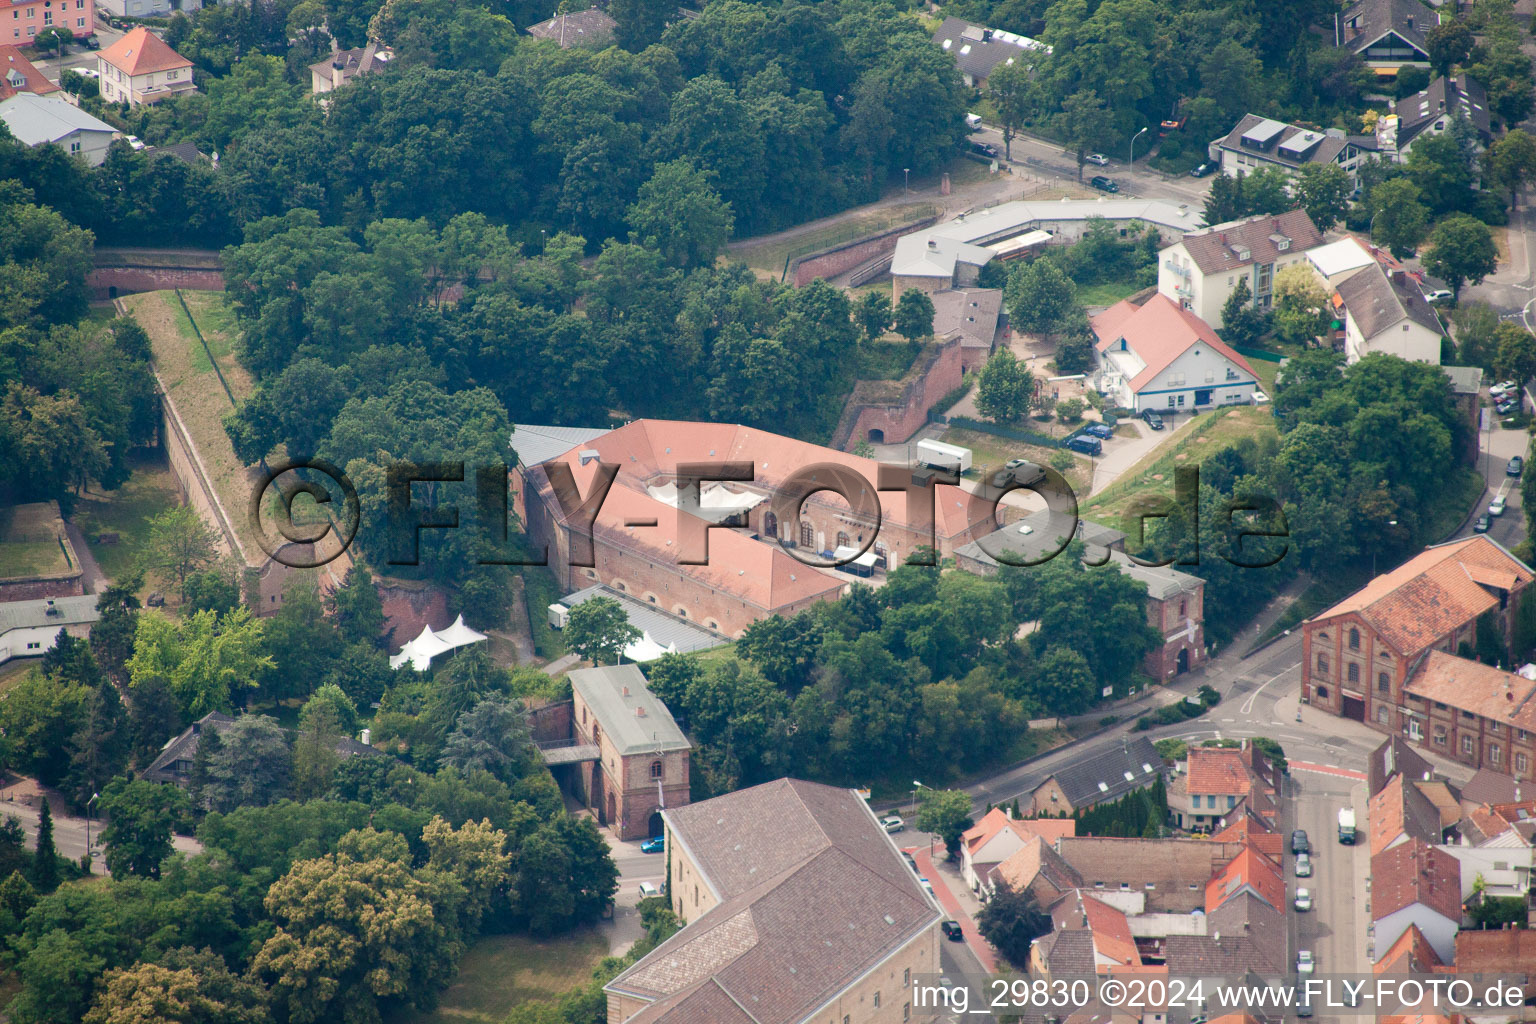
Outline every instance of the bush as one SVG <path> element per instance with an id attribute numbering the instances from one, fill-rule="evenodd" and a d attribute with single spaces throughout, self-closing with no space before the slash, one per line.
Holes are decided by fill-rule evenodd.
<path id="1" fill-rule="evenodd" d="M 1056 409 L 1057 413 L 1064 422 L 1075 422 L 1081 418 L 1084 408 L 1084 403 L 1081 399 L 1073 398 L 1058 402 Z"/>
<path id="2" fill-rule="evenodd" d="M 1183 700 L 1175 703 L 1160 707 L 1153 716 L 1159 724 L 1173 724 L 1183 721 L 1186 717 Z"/>
<path id="3" fill-rule="evenodd" d="M 1144 716 L 1137 720 L 1136 730 L 1141 732 L 1148 731 L 1153 728 L 1154 724 L 1153 719 L 1149 716 Z"/>
<path id="4" fill-rule="evenodd" d="M 1154 742 L 1154 746 L 1162 757 L 1167 760 L 1176 761 L 1183 760 L 1187 755 L 1188 746 L 1186 741 L 1174 738 L 1169 738 Z"/>
<path id="5" fill-rule="evenodd" d="M 1217 705 L 1221 699 L 1219 692 L 1209 685 L 1202 685 L 1198 691 L 1198 695 L 1203 705 L 1208 708 Z"/>
<path id="6" fill-rule="evenodd" d="M 1102 728 L 1107 728 L 1113 725 L 1119 720 L 1117 715 L 1109 715 L 1100 719 L 1098 724 Z"/>
<path id="7" fill-rule="evenodd" d="M 1183 717 L 1187 719 L 1193 719 L 1205 713 L 1206 707 L 1203 703 L 1191 703 L 1187 700 L 1182 700 L 1176 705 L 1179 709 Z"/>
<path id="8" fill-rule="evenodd" d="M 1049 459 L 1050 465 L 1059 472 L 1065 472 L 1071 469 L 1077 461 L 1070 451 L 1063 450 L 1059 450 L 1052 453 Z"/>

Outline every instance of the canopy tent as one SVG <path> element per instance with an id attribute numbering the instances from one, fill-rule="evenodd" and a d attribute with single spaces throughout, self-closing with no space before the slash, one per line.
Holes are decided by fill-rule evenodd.
<path id="1" fill-rule="evenodd" d="M 833 554 L 833 558 L 840 564 L 836 567 L 844 572 L 864 577 L 872 576 L 877 564 L 877 556 L 871 551 L 858 552 L 858 549 L 851 546 L 839 546 Z"/>
<path id="2" fill-rule="evenodd" d="M 767 496 L 745 491 L 734 491 L 717 481 L 707 481 L 700 486 L 699 507 L 694 514 L 709 521 L 718 523 L 748 511 L 767 500 Z M 675 483 L 669 482 L 647 488 L 649 495 L 656 500 L 675 508 L 679 507 L 679 493 Z"/>
<path id="3" fill-rule="evenodd" d="M 421 633 L 402 647 L 399 653 L 389 659 L 390 668 L 396 669 L 408 662 L 415 671 L 422 672 L 428 671 L 433 658 L 454 649 L 486 640 L 486 636 L 466 626 L 460 614 L 453 624 L 441 631 L 435 632 L 428 626 L 424 626 Z"/>
<path id="4" fill-rule="evenodd" d="M 631 662 L 640 663 L 652 661 L 667 653 L 677 653 L 677 648 L 675 644 L 664 646 L 652 638 L 651 634 L 647 631 L 642 633 L 642 636 L 625 647 L 622 655 Z"/>

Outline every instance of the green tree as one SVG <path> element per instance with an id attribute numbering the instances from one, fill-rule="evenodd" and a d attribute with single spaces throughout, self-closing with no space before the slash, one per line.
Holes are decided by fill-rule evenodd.
<path id="1" fill-rule="evenodd" d="M 55 847 L 53 821 L 49 800 L 45 796 L 39 803 L 35 851 L 30 880 L 37 891 L 44 894 L 52 892 L 59 884 L 58 854 Z"/>
<path id="2" fill-rule="evenodd" d="M 393 635 L 385 636 L 386 620 L 378 591 L 371 573 L 361 561 L 355 561 L 348 570 L 342 585 L 333 589 L 326 597 L 326 609 L 336 630 L 345 642 L 351 644 L 368 644 L 382 649 L 388 647 Z"/>
<path id="3" fill-rule="evenodd" d="M 676 16 L 677 10 L 668 3 L 657 0 L 614 0 L 607 9 L 616 22 L 615 35 L 616 42 L 625 49 L 637 53 L 660 40 L 669 20 Z"/>
<path id="4" fill-rule="evenodd" d="M 1402 259 L 1411 256 L 1427 230 L 1430 210 L 1419 201 L 1421 193 L 1417 185 L 1407 178 L 1393 178 L 1374 186 L 1369 193 L 1369 207 L 1372 211 L 1371 236 L 1384 242 L 1395 257 Z"/>
<path id="5" fill-rule="evenodd" d="M 1499 324 L 1494 334 L 1495 350 L 1493 361 L 1495 375 L 1502 379 L 1513 379 L 1523 385 L 1536 376 L 1536 338 L 1518 324 L 1506 321 Z"/>
<path id="6" fill-rule="evenodd" d="M 222 728 L 221 749 L 209 760 L 206 790 L 212 809 L 225 812 L 244 807 L 262 807 L 279 799 L 288 793 L 291 774 L 291 754 L 287 736 L 275 720 L 267 716 L 246 714 L 239 717 L 231 724 Z"/>
<path id="7" fill-rule="evenodd" d="M 1216 176 L 1207 195 L 1204 206 L 1204 219 L 1208 225 L 1223 224 L 1239 218 L 1242 214 L 1241 203 L 1240 179 L 1228 175 L 1223 172 Z"/>
<path id="8" fill-rule="evenodd" d="M 1349 206 L 1349 195 L 1353 187 L 1347 172 L 1335 164 L 1316 164 L 1308 163 L 1297 169 L 1292 187 L 1294 200 L 1299 203 L 1320 231 L 1327 231 L 1343 220 Z"/>
<path id="9" fill-rule="evenodd" d="M 356 710 L 338 687 L 330 686 L 310 699 L 301 711 L 299 730 L 295 738 L 292 754 L 292 789 L 298 799 L 305 800 L 322 796 L 331 789 L 334 771 L 342 759 L 337 747 L 350 731 L 345 721 L 349 711 L 352 724 L 356 722 Z"/>
<path id="10" fill-rule="evenodd" d="M 950 857 L 957 855 L 963 833 L 974 824 L 971 815 L 971 800 L 964 792 L 957 790 L 937 790 L 925 787 L 919 793 L 920 803 L 914 825 L 920 830 L 938 835 L 945 844 Z"/>
<path id="11" fill-rule="evenodd" d="M 1005 882 L 1000 882 L 976 919 L 976 924 L 983 937 L 1001 953 L 1018 970 L 1027 970 L 1034 939 L 1049 933 L 1052 928 L 1051 917 L 1040 910 L 1028 889 L 1017 889 Z"/>
<path id="12" fill-rule="evenodd" d="M 1051 334 L 1060 330 L 1078 307 L 1075 285 L 1052 260 L 1039 259 L 1026 262 L 1011 271 L 1004 292 L 1004 299 L 1011 321 L 1016 329 L 1039 334 Z"/>
<path id="13" fill-rule="evenodd" d="M 573 652 L 597 665 L 619 663 L 626 646 L 641 638 L 641 631 L 629 622 L 627 614 L 617 600 L 609 598 L 595 598 L 571 608 L 564 632 L 567 647 Z"/>
<path id="14" fill-rule="evenodd" d="M 31 41 L 34 46 L 44 50 L 54 50 L 57 57 L 62 58 L 65 50 L 75 37 L 70 29 L 60 26 L 46 26 L 35 35 Z"/>
<path id="15" fill-rule="evenodd" d="M 231 711 L 235 696 L 253 687 L 260 673 L 273 667 L 273 659 L 265 653 L 264 622 L 253 617 L 247 608 L 241 607 L 222 617 L 203 610 L 179 622 L 154 612 L 139 616 L 133 657 L 126 664 L 135 693 L 155 681 L 167 685 L 185 717 L 199 718 L 211 711 Z"/>
<path id="16" fill-rule="evenodd" d="M 505 783 L 512 784 L 533 770 L 539 758 L 530 736 L 525 710 L 520 702 L 503 695 L 490 695 L 460 716 L 444 747 L 439 762 L 466 774 L 476 770 L 485 771 Z"/>
<path id="17" fill-rule="evenodd" d="M 1096 697 L 1093 672 L 1086 658 L 1076 650 L 1061 646 L 1050 646 L 1037 664 L 1034 683 L 1031 688 L 1043 707 L 1053 714 L 1071 715 L 1081 713 L 1091 706 Z"/>
<path id="18" fill-rule="evenodd" d="M 1497 140 L 1487 152 L 1488 166 L 1494 181 L 1507 192 L 1511 209 L 1518 205 L 1519 190 L 1536 177 L 1536 139 L 1522 129 L 1514 128 Z"/>
<path id="19" fill-rule="evenodd" d="M 1431 64 L 1438 75 L 1449 76 L 1454 67 L 1466 61 L 1473 51 L 1475 41 L 1472 33 L 1460 19 L 1444 19 L 1426 34 L 1426 42 Z"/>
<path id="20" fill-rule="evenodd" d="M 143 581 L 138 575 L 124 577 L 101 592 L 97 601 L 98 621 L 92 625 L 90 632 L 90 644 L 98 664 L 105 673 L 120 684 L 127 683 L 125 664 L 132 653 L 140 604 L 136 594 Z"/>
<path id="21" fill-rule="evenodd" d="M 712 264 L 730 236 L 734 222 L 732 209 L 712 186 L 708 175 L 684 158 L 657 165 L 650 178 L 640 189 L 635 203 L 629 208 L 627 219 L 632 229 L 632 241 L 660 252 L 668 263 L 685 269 Z"/>
<path id="22" fill-rule="evenodd" d="M 1457 301 L 1462 287 L 1467 283 L 1479 284 L 1496 269 L 1497 251 L 1488 227 L 1471 216 L 1459 214 L 1442 220 L 1429 235 L 1430 252 L 1421 261 L 1427 272 L 1446 281 L 1453 293 L 1453 301 Z"/>
<path id="23" fill-rule="evenodd" d="M 172 582 L 177 586 L 183 602 L 187 599 L 186 584 L 189 577 L 213 564 L 217 556 L 217 535 L 203 520 L 195 508 L 189 505 L 180 505 L 160 512 L 149 519 L 146 540 L 140 556 L 142 570 Z"/>
<path id="24" fill-rule="evenodd" d="M 1419 188 L 1422 200 L 1434 214 L 1441 215 L 1470 209 L 1474 198 L 1472 187 L 1473 171 L 1469 154 L 1463 150 L 1453 130 L 1416 139 L 1406 164 L 1409 179 Z"/>
<path id="25" fill-rule="evenodd" d="M 1009 349 L 1003 348 L 993 355 L 982 368 L 977 380 L 975 402 L 979 412 L 996 422 L 1006 424 L 1022 421 L 1028 414 L 1034 399 L 1035 381 L 1026 364 L 1018 360 Z"/>
<path id="26" fill-rule="evenodd" d="M 227 614 L 240 604 L 240 585 L 233 566 L 203 569 L 188 576 L 183 587 L 187 599 L 183 611 L 189 613 L 206 610 L 222 615 Z"/>
<path id="27" fill-rule="evenodd" d="M 231 972 L 218 953 L 182 947 L 164 953 L 156 962 L 141 961 L 129 967 L 116 968 L 103 975 L 97 999 L 83 1019 L 83 1024 L 150 1024 L 154 1022 L 181 1024 L 270 1024 L 271 1017 L 262 987 Z"/>
<path id="28" fill-rule="evenodd" d="M 89 725 L 88 711 L 95 688 L 59 678 L 52 678 L 39 671 L 30 671 L 12 685 L 0 705 L 0 727 L 3 731 L 9 765 L 34 777 L 45 786 L 58 786 L 64 781 L 70 768 L 72 739 Z"/>
<path id="29" fill-rule="evenodd" d="M 115 878 L 137 877 L 157 879 L 161 878 L 161 865 L 172 853 L 172 829 L 178 813 L 186 811 L 188 801 L 186 795 L 174 786 L 139 780 L 118 779 L 103 790 L 100 803 L 103 815 L 110 820 L 101 835 L 106 851 L 107 868 Z"/>
<path id="30" fill-rule="evenodd" d="M 1032 83 L 1029 69 L 1021 62 L 1006 62 L 993 70 L 987 81 L 987 90 L 992 99 L 1001 125 L 1005 148 L 1005 158 L 1011 159 L 1011 143 L 1018 131 L 1027 121 L 1032 99 Z"/>
<path id="31" fill-rule="evenodd" d="M 101 678 L 85 701 L 83 720 L 70 742 L 70 764 L 64 788 L 69 800 L 80 808 L 113 777 L 122 773 L 127 766 L 130 750 L 130 740 L 127 715 L 115 684 L 108 678 Z"/>
<path id="32" fill-rule="evenodd" d="M 927 293 L 919 289 L 910 288 L 903 291 L 895 310 L 895 328 L 898 333 L 912 343 L 932 337 L 935 311 L 932 301 Z"/>
<path id="33" fill-rule="evenodd" d="M 1067 148 L 1075 151 L 1079 182 L 1081 181 L 1088 152 L 1104 141 L 1114 129 L 1114 115 L 1095 90 L 1087 89 L 1072 93 L 1062 101 L 1061 110 L 1057 117 L 1058 132 L 1066 140 Z"/>
<path id="34" fill-rule="evenodd" d="M 890 296 L 883 291 L 875 290 L 865 293 L 859 300 L 855 308 L 855 316 L 866 340 L 872 341 L 881 337 L 891 327 L 893 316 Z"/>

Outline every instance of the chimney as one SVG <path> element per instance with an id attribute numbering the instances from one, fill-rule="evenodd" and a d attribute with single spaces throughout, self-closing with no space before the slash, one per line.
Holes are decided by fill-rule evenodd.
<path id="1" fill-rule="evenodd" d="M 1411 13 L 1406 16 L 1406 25 L 1408 29 L 1412 30 L 1414 27 L 1414 17 Z"/>
<path id="2" fill-rule="evenodd" d="M 360 742 L 366 746 L 371 746 L 371 728 L 365 728 L 361 731 L 360 738 Z"/>
<path id="3" fill-rule="evenodd" d="M 630 689 L 627 684 L 621 687 L 622 696 L 626 697 L 630 696 Z"/>
<path id="4" fill-rule="evenodd" d="M 338 89 L 345 83 L 345 72 L 346 58 L 343 53 L 338 52 L 333 60 L 332 67 L 332 90 Z"/>
<path id="5" fill-rule="evenodd" d="M 983 29 L 982 38 L 982 43 L 987 43 L 991 42 L 993 34 L 993 29 Z"/>
<path id="6" fill-rule="evenodd" d="M 199 735 L 201 728 L 201 721 L 192 723 L 191 727 L 193 735 Z"/>
<path id="7" fill-rule="evenodd" d="M 635 709 L 635 717 L 642 718 L 646 716 L 645 708 L 642 706 L 637 706 Z"/>
<path id="8" fill-rule="evenodd" d="M 937 244 L 935 240 L 929 238 L 927 245 L 930 250 L 937 250 Z"/>
<path id="9" fill-rule="evenodd" d="M 1403 270 L 1398 269 L 1391 272 L 1391 279 L 1393 284 L 1399 286 L 1404 286 L 1406 282 L 1406 276 Z"/>

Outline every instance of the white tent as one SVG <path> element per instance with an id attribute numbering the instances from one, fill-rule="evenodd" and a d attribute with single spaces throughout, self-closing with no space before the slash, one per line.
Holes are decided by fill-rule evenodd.
<path id="1" fill-rule="evenodd" d="M 701 485 L 699 495 L 699 507 L 694 513 L 700 518 L 717 523 L 747 511 L 767 500 L 766 496 L 746 491 L 733 491 L 717 481 L 708 481 Z M 651 497 L 674 508 L 678 508 L 680 499 L 676 483 L 670 482 L 646 488 Z"/>
<path id="2" fill-rule="evenodd" d="M 460 614 L 452 625 L 439 632 L 435 632 L 427 625 L 418 636 L 404 645 L 398 654 L 389 659 L 390 668 L 397 669 L 408 661 L 416 672 L 424 672 L 429 669 L 432 659 L 438 655 L 460 647 L 486 640 L 486 636 L 466 626 Z"/>
<path id="3" fill-rule="evenodd" d="M 676 645 L 664 646 L 654 640 L 648 631 L 642 633 L 642 637 L 628 644 L 623 652 L 623 656 L 632 662 L 641 663 L 652 661 L 667 653 L 676 653 Z"/>

